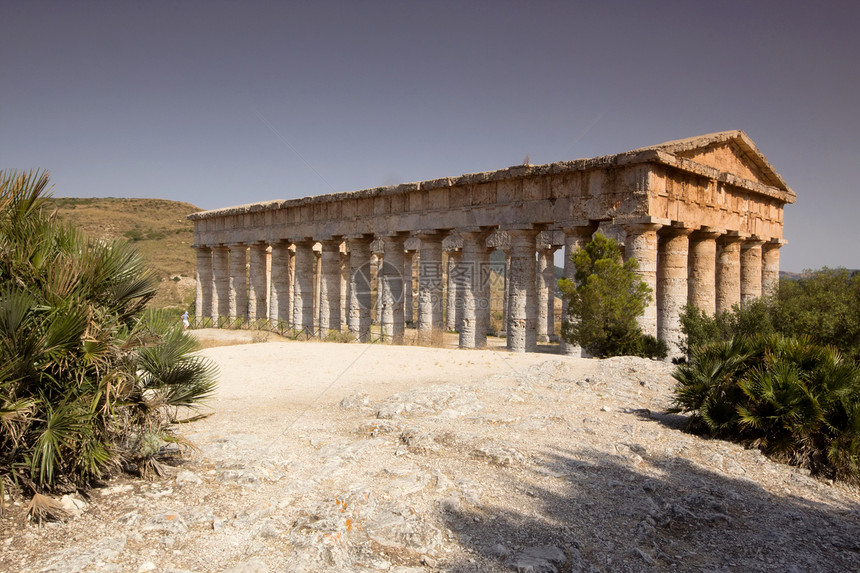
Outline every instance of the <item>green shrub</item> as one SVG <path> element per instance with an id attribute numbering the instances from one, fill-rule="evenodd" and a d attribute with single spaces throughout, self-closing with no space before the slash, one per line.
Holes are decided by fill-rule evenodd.
<path id="1" fill-rule="evenodd" d="M 143 311 L 158 285 L 157 277 L 145 267 L 139 255 L 127 243 L 90 240 L 71 226 L 62 225 L 40 212 L 48 182 L 47 174 L 0 173 L 0 487 L 12 481 L 33 491 L 81 486 L 115 467 L 132 467 L 143 474 L 159 473 L 158 457 L 165 442 L 182 442 L 173 429 L 184 410 L 197 407 L 214 391 L 214 367 L 191 353 L 197 343 L 177 328 L 175 318 Z"/>
<path id="2" fill-rule="evenodd" d="M 776 332 L 773 322 L 772 314 L 774 305 L 773 301 L 765 298 L 752 301 L 742 308 L 736 305 L 729 311 L 710 316 L 693 306 L 684 306 L 680 317 L 682 333 L 684 337 L 680 349 L 689 356 L 692 347 L 731 339 L 737 337 L 746 337 L 758 335 L 768 335 Z"/>
<path id="3" fill-rule="evenodd" d="M 562 337 L 570 343 L 580 345 L 594 356 L 603 357 L 629 355 L 663 358 L 667 352 L 666 345 L 651 337 L 644 337 L 636 319 L 643 314 L 646 305 L 651 299 L 651 289 L 636 275 L 637 263 L 632 257 L 623 263 L 620 247 L 617 242 L 598 233 L 589 244 L 572 255 L 577 270 L 573 281 L 562 278 L 558 283 L 559 288 L 568 301 L 568 319 L 562 323 Z"/>
<path id="4" fill-rule="evenodd" d="M 711 317 L 692 307 L 686 307 L 681 317 L 682 331 L 685 335 L 684 350 L 688 355 L 694 346 L 742 336 L 764 335 L 778 333 L 788 337 L 806 335 L 819 345 L 832 345 L 850 359 L 860 363 L 860 273 L 851 274 L 845 269 L 825 269 L 815 272 L 811 272 L 799 280 L 781 280 L 776 297 L 754 300 L 743 307 L 736 306 L 730 311 Z"/>
<path id="5" fill-rule="evenodd" d="M 689 363 L 678 365 L 673 375 L 677 382 L 672 411 L 692 413 L 687 428 L 760 448 L 771 457 L 810 469 L 813 473 L 854 483 L 860 483 L 860 366 L 842 357 L 835 348 L 816 345 L 809 337 L 789 338 L 778 335 L 758 335 L 693 346 Z"/>
<path id="6" fill-rule="evenodd" d="M 825 268 L 793 281 L 781 280 L 775 308 L 772 313 L 774 325 L 777 331 L 789 336 L 809 335 L 820 344 L 833 346 L 856 362 L 860 363 L 860 272 L 851 273 L 845 269 L 831 269 Z"/>
<path id="7" fill-rule="evenodd" d="M 143 240 L 145 238 L 142 231 L 138 228 L 134 228 L 124 232 L 123 236 L 127 239 L 134 242 Z"/>

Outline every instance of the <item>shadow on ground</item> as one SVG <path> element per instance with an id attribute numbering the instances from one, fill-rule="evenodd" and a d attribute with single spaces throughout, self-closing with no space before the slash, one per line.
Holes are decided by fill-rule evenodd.
<path id="1" fill-rule="evenodd" d="M 791 495 L 794 480 L 811 480 L 800 472 L 790 474 L 782 494 L 774 495 L 752 481 L 705 468 L 687 460 L 633 451 L 621 456 L 573 448 L 569 450 L 547 451 L 527 467 L 540 475 L 541 488 L 523 489 L 513 469 L 507 474 L 519 511 L 502 510 L 486 500 L 482 506 L 443 512 L 443 522 L 459 536 L 459 543 L 473 557 L 450 565 L 452 571 L 775 571 L 784 572 L 821 571 L 860 571 L 860 508 L 855 504 L 821 504 Z M 820 482 L 812 487 L 820 487 L 826 499 L 829 486 Z"/>

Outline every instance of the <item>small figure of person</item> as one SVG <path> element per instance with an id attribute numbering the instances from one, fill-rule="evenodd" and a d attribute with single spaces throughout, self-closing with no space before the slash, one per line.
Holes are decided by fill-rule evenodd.
<path id="1" fill-rule="evenodd" d="M 189 320 L 189 315 L 187 310 L 185 310 L 181 317 L 184 327 L 185 330 L 189 329 L 190 325 Z"/>

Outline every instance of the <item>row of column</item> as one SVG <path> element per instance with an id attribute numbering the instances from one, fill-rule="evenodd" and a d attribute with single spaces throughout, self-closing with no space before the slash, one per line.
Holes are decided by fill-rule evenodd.
<path id="1" fill-rule="evenodd" d="M 340 248 L 342 237 L 322 241 L 318 267 L 312 239 L 281 241 L 271 245 L 271 268 L 267 277 L 266 258 L 267 244 L 260 243 L 197 248 L 198 285 L 197 319 L 267 319 L 311 332 L 317 327 L 320 335 L 340 330 L 343 325 L 361 341 L 369 340 L 371 323 L 371 246 L 374 236 L 347 237 L 348 255 L 342 260 Z M 464 348 L 485 347 L 490 323 L 490 251 L 486 240 L 493 229 L 460 231 L 463 241 L 462 250 L 449 254 L 449 288 L 444 289 L 442 268 L 443 240 L 450 230 L 420 233 L 417 305 L 417 328 L 419 337 L 428 339 L 444 329 L 459 331 L 459 345 Z M 535 350 L 539 338 L 545 339 L 553 335 L 554 269 L 551 247 L 540 250 L 538 268 L 535 261 L 537 229 L 509 230 L 511 242 L 507 263 L 505 309 L 507 348 L 516 351 Z M 378 304 L 381 335 L 395 341 L 402 339 L 407 321 L 412 321 L 412 256 L 404 251 L 405 234 L 383 237 L 384 249 L 379 274 Z M 447 297 L 447 321 L 443 323 L 445 293 Z"/>
<path id="2" fill-rule="evenodd" d="M 265 243 L 229 247 L 197 248 L 198 279 L 197 318 L 242 317 L 269 319 L 313 332 L 316 323 L 322 336 L 345 327 L 361 341 L 369 340 L 371 323 L 371 235 L 347 238 L 348 256 L 341 255 L 342 237 L 322 241 L 318 270 L 313 239 L 281 241 L 271 245 L 271 272 L 267 278 Z M 774 291 L 778 285 L 780 243 L 714 230 L 650 223 L 625 225 L 625 256 L 637 259 L 641 277 L 655 294 L 639 321 L 644 332 L 665 341 L 676 356 L 681 339 L 680 310 L 689 303 L 709 314 L 725 311 Z M 478 229 L 459 232 L 463 239 L 462 251 L 449 253 L 449 288 L 444 289 L 442 268 L 443 240 L 450 230 L 420 233 L 417 306 L 417 329 L 420 337 L 428 337 L 437 331 L 458 329 L 461 348 L 484 347 L 490 324 L 490 251 L 486 239 L 492 230 Z M 536 229 L 509 230 L 510 243 L 505 274 L 505 316 L 508 349 L 527 352 L 536 349 L 537 342 L 553 337 L 555 276 L 552 245 L 538 250 Z M 412 256 L 403 249 L 407 235 L 384 236 L 383 264 L 379 267 L 378 309 L 381 335 L 395 341 L 402 339 L 406 322 L 412 322 Z M 564 277 L 573 278 L 575 271 L 570 255 L 589 241 L 597 226 L 586 225 L 563 229 L 565 237 Z M 562 352 L 578 354 L 579 348 L 562 341 Z M 447 294 L 447 322 L 443 322 L 443 296 Z M 566 318 L 568 312 L 564 303 L 561 317 Z"/>
<path id="3" fill-rule="evenodd" d="M 635 258 L 639 264 L 639 274 L 656 295 L 639 321 L 643 331 L 664 341 L 670 346 L 670 356 L 678 355 L 681 338 L 680 312 L 684 305 L 694 306 L 710 315 L 731 310 L 734 305 L 743 306 L 763 295 L 772 295 L 778 287 L 779 275 L 779 249 L 782 245 L 781 241 L 764 241 L 756 237 L 744 237 L 737 233 L 727 233 L 707 228 L 698 229 L 650 223 L 624 226 L 627 236 L 625 244 L 626 256 Z"/>

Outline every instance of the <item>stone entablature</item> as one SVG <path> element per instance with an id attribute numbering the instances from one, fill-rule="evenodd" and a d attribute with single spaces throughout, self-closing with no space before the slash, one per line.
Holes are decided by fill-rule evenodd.
<path id="1" fill-rule="evenodd" d="M 402 280 L 415 252 L 434 262 L 438 257 L 431 243 L 445 241 L 444 250 L 459 249 L 449 260 L 452 269 L 478 266 L 493 247 L 505 250 L 512 265 L 506 308 L 509 346 L 517 349 L 534 347 L 532 332 L 544 337 L 553 329 L 534 322 L 547 319 L 548 259 L 556 247 L 574 248 L 598 226 L 623 237 L 628 255 L 640 260 L 640 271 L 655 291 L 656 312 L 647 311 L 642 327 L 674 344 L 678 336 L 676 310 L 690 301 L 712 312 L 735 300 L 744 302 L 771 290 L 778 270 L 778 249 L 782 244 L 783 206 L 795 201 L 795 195 L 744 133 L 737 130 L 677 141 L 610 156 L 540 165 L 522 165 L 500 170 L 386 187 L 281 201 L 270 201 L 192 214 L 198 252 L 199 297 L 204 316 L 248 316 L 248 287 L 251 291 L 251 315 L 260 316 L 266 303 L 260 276 L 260 247 L 288 244 L 300 267 L 291 261 L 288 280 L 280 268 L 268 271 L 284 283 L 270 289 L 288 300 L 298 327 L 313 325 L 322 306 L 327 329 L 334 328 L 329 316 L 352 316 L 352 310 L 333 307 L 333 300 L 315 301 L 307 292 L 337 291 L 338 300 L 347 300 L 334 286 L 334 258 L 327 259 L 324 284 L 314 286 L 308 273 L 317 274 L 313 245 L 328 244 L 329 253 L 344 241 L 347 251 L 356 240 L 372 240 L 384 259 L 395 263 Z M 389 282 L 395 271 L 380 267 L 383 328 L 396 334 L 402 332 L 402 305 Z M 468 309 L 465 318 L 452 319 L 465 346 L 480 345 L 484 334 L 473 335 L 474 325 L 485 329 L 486 317 L 472 318 Z M 480 308 L 485 293 L 478 287 L 446 285 L 449 300 L 466 300 L 469 307 Z M 236 277 L 250 247 L 256 270 L 247 277 Z M 425 304 L 433 319 L 418 317 L 418 323 L 438 326 L 438 312 Z M 231 301 L 219 312 L 212 300 L 226 296 Z M 281 307 L 287 301 L 272 302 L 270 293 L 268 307 Z M 538 314 L 531 298 L 540 299 L 541 310 Z M 540 251 L 539 269 L 530 263 Z M 235 257 L 213 252 L 228 249 Z M 737 268 L 744 280 L 730 275 Z M 352 260 L 345 268 L 360 268 Z M 293 298 L 303 301 L 297 310 Z"/>

